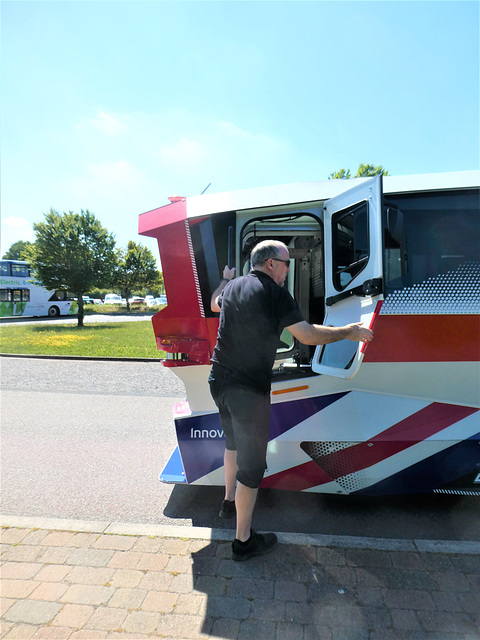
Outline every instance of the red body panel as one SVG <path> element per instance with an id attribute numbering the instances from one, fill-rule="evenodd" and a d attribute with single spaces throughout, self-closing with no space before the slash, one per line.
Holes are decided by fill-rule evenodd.
<path id="1" fill-rule="evenodd" d="M 179 221 L 159 228 L 156 232 L 162 263 L 168 306 L 154 316 L 152 322 L 159 350 L 164 350 L 170 353 L 180 353 L 188 355 L 188 361 L 178 360 L 168 362 L 168 366 L 182 366 L 190 364 L 209 364 L 216 338 L 218 326 L 218 318 L 206 318 L 203 305 L 190 238 L 189 223 L 185 220 Z M 168 210 L 178 205 L 171 205 Z M 185 203 L 177 203 L 181 206 Z"/>
<path id="2" fill-rule="evenodd" d="M 476 315 L 380 315 L 375 325 L 375 339 L 369 344 L 364 357 L 364 362 L 461 362 L 478 361 L 480 357 L 480 319 Z"/>
<path id="3" fill-rule="evenodd" d="M 158 239 L 163 232 L 164 225 L 168 225 L 182 220 L 186 220 L 187 216 L 186 209 L 186 201 L 180 201 L 144 213 L 139 216 L 139 221 L 138 234 L 153 237 Z"/>

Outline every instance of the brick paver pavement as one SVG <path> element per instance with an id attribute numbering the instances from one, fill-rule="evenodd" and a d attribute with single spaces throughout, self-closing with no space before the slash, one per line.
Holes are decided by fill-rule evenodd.
<path id="1" fill-rule="evenodd" d="M 237 640 L 480 640 L 480 545 L 469 543 L 449 546 L 419 541 L 385 541 L 383 545 L 354 538 L 299 537 L 293 544 L 286 534 L 280 537 L 281 544 L 272 554 L 242 563 L 232 562 L 230 542 L 218 534 L 211 539 L 149 535 L 120 535 L 113 533 L 38 528 L 9 526 L 2 529 L 1 562 L 1 638 L 26 640 L 37 639 L 101 640 L 162 638 L 173 640 L 225 639 Z"/>

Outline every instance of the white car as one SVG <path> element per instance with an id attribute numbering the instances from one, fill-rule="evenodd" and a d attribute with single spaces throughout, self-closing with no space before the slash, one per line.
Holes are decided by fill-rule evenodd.
<path id="1" fill-rule="evenodd" d="M 104 304 L 113 304 L 122 305 L 126 304 L 126 301 L 120 295 L 112 293 L 105 295 Z"/>
<path id="2" fill-rule="evenodd" d="M 148 306 L 152 306 L 156 304 L 154 296 L 150 295 L 146 295 L 144 300 L 145 302 Z"/>

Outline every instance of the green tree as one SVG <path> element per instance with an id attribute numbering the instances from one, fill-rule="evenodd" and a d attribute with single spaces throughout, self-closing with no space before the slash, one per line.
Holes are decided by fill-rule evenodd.
<path id="1" fill-rule="evenodd" d="M 360 164 L 357 171 L 355 177 L 366 177 L 379 175 L 386 176 L 388 175 L 388 171 L 386 170 L 380 165 L 376 167 L 371 164 Z"/>
<path id="2" fill-rule="evenodd" d="M 129 241 L 126 250 L 119 250 L 118 257 L 118 265 L 116 271 L 114 285 L 121 291 L 127 302 L 127 311 L 130 311 L 129 299 L 134 291 L 148 287 L 155 288 L 158 282 L 159 273 L 156 267 L 156 261 L 151 251 L 146 247 L 133 241 Z"/>
<path id="3" fill-rule="evenodd" d="M 361 163 L 358 168 L 356 173 L 353 177 L 357 178 L 362 177 L 368 177 L 377 175 L 381 175 L 385 176 L 389 175 L 387 170 L 386 170 L 380 165 L 376 167 L 371 164 L 365 164 Z M 352 177 L 350 170 L 341 169 L 341 170 L 334 172 L 329 175 L 329 179 L 348 179 Z"/>
<path id="4" fill-rule="evenodd" d="M 159 295 L 163 295 L 165 292 L 165 287 L 163 275 L 163 272 L 157 271 L 157 277 L 155 281 L 148 284 L 145 289 L 146 294 L 154 295 L 154 297 L 158 297 Z"/>
<path id="5" fill-rule="evenodd" d="M 11 245 L 7 252 L 3 255 L 3 259 L 16 260 L 29 260 L 29 251 L 32 246 L 32 242 L 20 240 Z"/>
<path id="6" fill-rule="evenodd" d="M 341 169 L 340 171 L 334 172 L 329 175 L 329 179 L 347 179 L 351 178 L 351 174 L 350 170 Z"/>
<path id="7" fill-rule="evenodd" d="M 78 301 L 78 327 L 83 326 L 84 312 L 82 296 L 93 287 L 106 287 L 112 284 L 116 265 L 115 238 L 102 226 L 93 213 L 81 210 L 80 214 L 72 212 L 60 213 L 52 209 L 45 216 L 45 221 L 33 225 L 36 237 L 31 257 L 31 262 L 37 276 L 48 289 L 65 289 L 74 293 Z"/>

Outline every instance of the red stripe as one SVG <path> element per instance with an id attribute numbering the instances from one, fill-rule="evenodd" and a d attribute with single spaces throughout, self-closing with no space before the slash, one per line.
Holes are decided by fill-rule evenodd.
<path id="1" fill-rule="evenodd" d="M 270 476 L 264 479 L 262 487 L 297 490 L 303 490 L 329 482 L 343 476 L 354 473 L 378 463 L 393 455 L 410 447 L 478 411 L 474 408 L 440 403 L 433 403 L 382 432 L 367 442 L 363 442 L 322 457 L 317 462 L 313 462 L 319 472 L 312 468 L 312 461 Z"/>
<path id="2" fill-rule="evenodd" d="M 380 315 L 376 323 L 374 339 L 369 345 L 364 358 L 364 362 L 451 362 L 476 361 L 480 360 L 480 319 L 479 315 Z"/>
<path id="3" fill-rule="evenodd" d="M 373 332 L 374 330 L 383 304 L 383 300 L 377 302 L 375 310 L 372 316 L 372 318 L 369 327 Z M 364 342 L 361 347 L 360 351 L 361 353 L 365 353 L 368 345 L 371 343 L 367 342 Z"/>
<path id="4" fill-rule="evenodd" d="M 313 460 L 306 463 L 266 477 L 262 481 L 261 488 L 271 488 L 298 491 L 302 491 L 312 487 L 331 482 L 332 478 L 320 467 Z"/>

